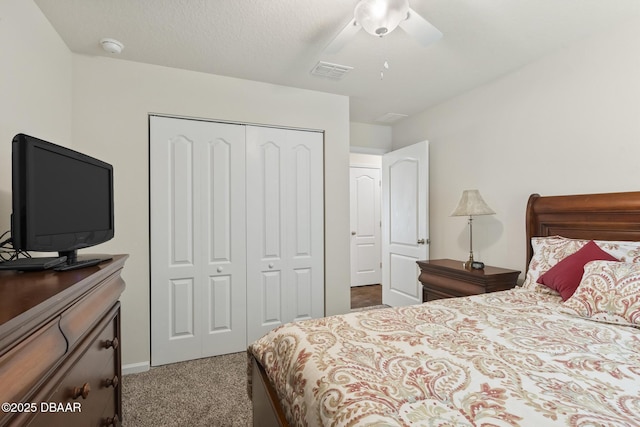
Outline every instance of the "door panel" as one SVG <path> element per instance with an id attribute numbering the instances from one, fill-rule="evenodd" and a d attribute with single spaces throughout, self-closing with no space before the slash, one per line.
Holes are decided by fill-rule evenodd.
<path id="1" fill-rule="evenodd" d="M 170 164 L 170 204 L 172 211 L 170 222 L 170 246 L 172 250 L 172 265 L 194 265 L 193 255 L 194 244 L 193 223 L 193 174 L 193 142 L 180 135 L 169 140 L 170 154 L 169 160 Z"/>
<path id="2" fill-rule="evenodd" d="M 206 159 L 202 164 L 201 176 L 203 189 L 200 193 L 202 218 L 200 229 L 203 239 L 200 247 L 203 254 L 201 274 L 202 286 L 207 288 L 207 295 L 202 294 L 203 302 L 201 322 L 209 327 L 203 332 L 202 347 L 202 357 L 241 351 L 246 348 L 246 205 L 244 188 L 245 184 L 245 128 L 239 125 L 205 122 L 198 122 L 206 126 L 199 158 Z"/>
<path id="3" fill-rule="evenodd" d="M 294 291 L 292 294 L 293 299 L 291 306 L 295 308 L 295 312 L 293 314 L 293 320 L 295 321 L 312 318 L 313 308 L 313 283 L 312 270 L 309 268 L 299 268 L 292 271 L 292 287 Z"/>
<path id="4" fill-rule="evenodd" d="M 152 116 L 150 120 L 150 194 L 151 226 L 151 326 L 152 366 L 195 358 L 245 350 L 246 344 L 246 287 L 244 169 L 244 126 Z"/>
<path id="5" fill-rule="evenodd" d="M 415 247 L 418 238 L 418 231 L 419 213 L 417 209 L 419 190 L 419 183 L 418 162 L 414 159 L 401 159 L 389 165 L 388 171 L 389 183 L 389 203 L 392 208 L 389 212 L 390 216 L 390 243 L 402 246 Z"/>
<path id="6" fill-rule="evenodd" d="M 305 318 L 324 316 L 324 258 L 322 133 L 247 126 L 247 231 L 249 238 L 247 246 L 248 314 L 248 338 L 250 342 L 282 323 Z M 254 289 L 255 284 L 264 283 L 262 277 L 277 277 L 279 285 Z"/>
<path id="7" fill-rule="evenodd" d="M 428 143 L 424 141 L 383 155 L 382 181 L 383 205 L 382 211 L 383 231 L 382 265 L 383 303 L 394 306 L 422 303 L 422 287 L 418 280 L 419 270 L 416 261 L 428 259 Z"/>
<path id="8" fill-rule="evenodd" d="M 231 166 L 232 159 L 230 142 L 223 139 L 218 139 L 209 142 L 207 147 L 209 160 L 208 177 L 209 189 L 207 193 L 215 196 L 209 198 L 208 222 L 209 226 L 209 262 L 230 262 L 232 258 L 231 254 L 232 238 L 231 196 L 233 184 Z"/>
<path id="9" fill-rule="evenodd" d="M 194 315 L 193 311 L 194 301 L 194 283 L 193 278 L 187 278 L 185 279 L 171 280 L 171 295 L 170 300 L 171 322 L 171 340 L 189 338 L 194 338 Z"/>
<path id="10" fill-rule="evenodd" d="M 226 276 L 210 277 L 208 292 L 209 305 L 213 308 L 209 313 L 211 317 L 209 319 L 209 333 L 218 332 L 231 330 L 232 325 L 231 320 L 232 312 L 230 309 L 232 306 L 231 300 L 232 290 L 231 277 L 227 275 Z"/>
<path id="11" fill-rule="evenodd" d="M 380 209 L 380 169 L 372 168 L 350 167 L 350 191 L 351 205 L 350 209 L 351 239 L 351 286 L 360 286 L 381 283 L 381 271 L 380 267 L 381 257 L 381 232 Z"/>
<path id="12" fill-rule="evenodd" d="M 260 326 L 270 327 L 274 327 L 283 323 L 282 309 L 281 305 L 282 297 L 282 276 L 280 271 L 264 271 L 262 274 L 262 286 L 260 290 L 261 300 L 259 315 Z"/>

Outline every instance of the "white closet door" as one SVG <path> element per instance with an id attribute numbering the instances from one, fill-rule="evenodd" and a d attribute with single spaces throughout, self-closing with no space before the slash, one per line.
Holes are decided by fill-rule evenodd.
<path id="1" fill-rule="evenodd" d="M 278 325 L 291 321 L 324 316 L 324 248 L 323 205 L 323 137 L 322 133 L 249 126 L 247 132 L 247 282 L 248 343 L 253 341 Z"/>
<path id="2" fill-rule="evenodd" d="M 151 364 L 158 365 L 202 357 L 241 351 L 246 348 L 246 306 L 245 211 L 244 126 L 152 116 L 150 120 L 150 199 L 151 221 Z"/>

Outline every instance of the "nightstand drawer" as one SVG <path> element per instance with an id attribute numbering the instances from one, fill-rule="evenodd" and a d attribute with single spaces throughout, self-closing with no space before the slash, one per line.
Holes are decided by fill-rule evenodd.
<path id="1" fill-rule="evenodd" d="M 485 293 L 486 288 L 482 284 L 472 283 L 459 280 L 461 279 L 431 274 L 422 279 L 422 274 L 421 277 L 423 286 L 427 286 L 433 290 L 439 290 L 444 293 L 454 296 L 464 296 Z"/>

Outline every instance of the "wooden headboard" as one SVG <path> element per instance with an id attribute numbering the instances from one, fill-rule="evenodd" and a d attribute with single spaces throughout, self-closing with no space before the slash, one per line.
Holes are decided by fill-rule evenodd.
<path id="1" fill-rule="evenodd" d="M 527 268 L 533 254 L 533 250 L 531 246 L 531 237 L 553 236 L 558 235 L 569 238 L 620 241 L 640 241 L 640 191 L 636 192 L 627 192 L 544 197 L 534 193 L 529 197 L 526 212 L 527 256 Z"/>

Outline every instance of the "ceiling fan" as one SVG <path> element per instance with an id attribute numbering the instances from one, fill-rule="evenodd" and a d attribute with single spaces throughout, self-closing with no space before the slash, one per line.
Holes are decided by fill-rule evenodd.
<path id="1" fill-rule="evenodd" d="M 354 17 L 325 49 L 326 53 L 338 53 L 350 39 L 362 28 L 370 34 L 375 36 L 382 37 L 390 33 L 399 26 L 424 46 L 428 45 L 440 39 L 443 34 L 438 29 L 409 7 L 409 0 L 360 0 L 354 9 Z"/>

